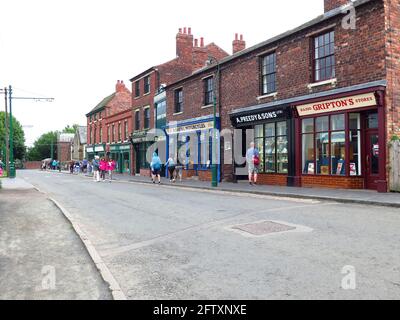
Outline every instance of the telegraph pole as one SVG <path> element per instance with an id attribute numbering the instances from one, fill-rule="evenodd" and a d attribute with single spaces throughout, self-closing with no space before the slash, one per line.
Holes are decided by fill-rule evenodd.
<path id="1" fill-rule="evenodd" d="M 8 107 L 7 105 L 8 103 L 7 88 L 4 88 L 5 102 L 5 154 L 5 163 L 6 167 L 7 175 L 9 175 L 9 168 L 10 170 L 9 161 L 9 134 L 8 115 Z"/>
<path id="2" fill-rule="evenodd" d="M 15 170 L 14 153 L 14 142 L 13 127 L 12 106 L 12 88 L 10 84 L 8 92 L 9 102 L 9 111 L 10 109 L 9 115 L 10 121 L 9 132 L 10 130 L 9 139 L 9 145 L 10 161 L 9 172 L 8 174 L 9 178 L 15 178 L 16 174 Z"/>

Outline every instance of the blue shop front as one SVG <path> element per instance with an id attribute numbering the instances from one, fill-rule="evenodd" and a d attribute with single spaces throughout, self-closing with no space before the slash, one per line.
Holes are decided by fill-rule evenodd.
<path id="1" fill-rule="evenodd" d="M 196 179 L 203 181 L 211 181 L 212 177 L 211 169 L 213 164 L 213 158 L 217 160 L 218 181 L 222 180 L 221 179 L 220 150 L 220 140 L 219 136 L 220 122 L 220 117 L 216 118 L 217 130 L 217 134 L 214 134 L 214 120 L 213 115 L 176 122 L 170 122 L 166 125 L 165 130 L 167 138 L 167 159 L 170 157 L 174 158 L 178 166 L 182 168 L 182 177 Z M 212 156 L 216 153 L 215 157 Z"/>

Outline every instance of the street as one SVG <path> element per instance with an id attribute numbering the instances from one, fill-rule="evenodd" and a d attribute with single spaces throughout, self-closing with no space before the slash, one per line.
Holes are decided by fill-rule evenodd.
<path id="1" fill-rule="evenodd" d="M 19 171 L 18 175 L 55 199 L 68 211 L 88 237 L 95 247 L 128 299 L 400 299 L 400 250 L 399 245 L 400 209 L 323 201 L 282 198 L 267 196 L 183 189 L 171 186 L 121 182 L 107 182 L 95 183 L 89 177 L 37 171 Z M 254 234 L 243 231 L 243 225 L 271 221 L 270 225 L 247 226 Z M 349 269 L 354 271 L 349 283 L 345 281 Z M 254 235 L 273 230 L 285 232 Z"/>

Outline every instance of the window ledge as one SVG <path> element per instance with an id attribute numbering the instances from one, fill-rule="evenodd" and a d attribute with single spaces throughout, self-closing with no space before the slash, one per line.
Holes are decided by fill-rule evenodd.
<path id="1" fill-rule="evenodd" d="M 213 107 L 213 104 L 210 104 L 208 105 L 203 106 L 200 108 L 204 109 Z"/>
<path id="2" fill-rule="evenodd" d="M 274 97 L 276 97 L 278 93 L 277 92 L 273 92 L 268 94 L 260 96 L 259 96 L 255 99 L 260 100 L 267 98 L 272 97 L 276 98 Z"/>
<path id="3" fill-rule="evenodd" d="M 177 113 L 173 113 L 173 116 L 175 116 L 183 114 L 183 112 L 179 112 Z"/>
<path id="4" fill-rule="evenodd" d="M 333 79 L 331 79 L 323 81 L 312 83 L 308 84 L 307 87 L 311 90 L 313 88 L 321 86 L 328 85 L 336 86 L 337 82 L 337 79 L 335 78 Z"/>
<path id="5" fill-rule="evenodd" d="M 145 93 L 144 92 L 143 97 L 147 96 L 151 94 L 151 92 L 147 92 L 149 93 Z"/>

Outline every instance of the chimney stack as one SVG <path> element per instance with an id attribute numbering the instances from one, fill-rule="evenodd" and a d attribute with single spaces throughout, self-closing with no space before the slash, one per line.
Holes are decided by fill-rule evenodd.
<path id="1" fill-rule="evenodd" d="M 324 11 L 325 13 L 337 8 L 338 8 L 352 1 L 348 0 L 324 0 Z"/>
<path id="2" fill-rule="evenodd" d="M 176 37 L 176 55 L 182 59 L 188 62 L 192 62 L 193 41 L 193 36 L 191 33 L 191 28 L 183 27 L 185 28 L 179 28 L 179 31 Z"/>
<path id="3" fill-rule="evenodd" d="M 116 86 L 116 93 L 124 92 L 128 92 L 129 91 L 126 87 L 123 81 L 122 80 L 118 80 Z"/>
<path id="4" fill-rule="evenodd" d="M 242 33 L 240 36 L 240 40 L 237 32 L 235 35 L 235 39 L 232 44 L 233 50 L 233 54 L 234 54 L 245 49 L 246 49 L 246 41 L 245 43 Z"/>

